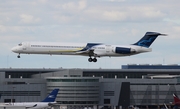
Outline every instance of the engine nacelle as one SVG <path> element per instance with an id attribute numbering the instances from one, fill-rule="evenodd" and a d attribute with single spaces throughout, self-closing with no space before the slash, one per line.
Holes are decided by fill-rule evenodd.
<path id="1" fill-rule="evenodd" d="M 120 47 L 115 47 L 115 53 L 124 54 L 136 53 L 135 52 L 135 50 L 130 48 Z"/>

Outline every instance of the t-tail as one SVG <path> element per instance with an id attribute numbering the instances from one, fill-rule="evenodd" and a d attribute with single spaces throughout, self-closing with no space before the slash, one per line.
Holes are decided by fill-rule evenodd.
<path id="1" fill-rule="evenodd" d="M 40 102 L 55 102 L 55 100 L 57 96 L 59 89 L 55 89 L 42 101 Z"/>
<path id="2" fill-rule="evenodd" d="M 155 32 L 145 32 L 147 33 L 143 36 L 145 37 L 143 37 L 137 42 L 132 45 L 136 45 L 149 48 L 150 46 L 155 40 L 159 35 L 163 35 L 166 36 L 166 34 L 163 34 Z"/>

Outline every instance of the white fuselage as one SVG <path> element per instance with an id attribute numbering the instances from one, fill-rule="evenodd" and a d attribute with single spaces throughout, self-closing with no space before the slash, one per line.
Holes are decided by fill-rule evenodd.
<path id="1" fill-rule="evenodd" d="M 76 55 L 89 56 L 91 55 L 87 52 L 90 50 L 93 50 L 94 57 L 109 56 L 128 56 L 151 51 L 151 48 L 148 48 L 135 45 L 129 45 L 125 46 L 117 45 L 110 45 L 98 43 L 67 43 L 49 42 L 24 42 L 12 48 L 12 50 L 13 52 L 21 54 L 40 54 L 59 55 Z"/>
<path id="2" fill-rule="evenodd" d="M 40 109 L 45 108 L 49 106 L 49 104 L 48 106 L 49 102 L 23 102 L 21 103 L 4 103 L 4 106 L 23 106 L 29 109 Z"/>

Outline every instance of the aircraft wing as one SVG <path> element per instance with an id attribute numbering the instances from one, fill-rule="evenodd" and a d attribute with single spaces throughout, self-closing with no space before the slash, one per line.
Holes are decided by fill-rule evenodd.
<path id="1" fill-rule="evenodd" d="M 86 55 L 93 56 L 95 55 L 94 50 L 95 49 L 90 48 L 90 49 L 85 50 L 87 51 L 81 51 L 75 52 L 78 54 L 82 54 Z"/>

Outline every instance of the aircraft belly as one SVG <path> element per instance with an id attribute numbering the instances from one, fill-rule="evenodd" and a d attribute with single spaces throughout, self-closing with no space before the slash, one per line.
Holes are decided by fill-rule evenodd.
<path id="1" fill-rule="evenodd" d="M 108 54 L 105 56 L 114 57 L 125 56 L 129 56 L 129 54 L 122 54 L 110 53 L 112 54 Z"/>

